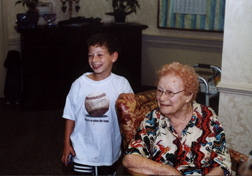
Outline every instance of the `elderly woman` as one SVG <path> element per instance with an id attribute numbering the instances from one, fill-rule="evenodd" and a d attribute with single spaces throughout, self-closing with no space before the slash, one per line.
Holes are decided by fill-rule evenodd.
<path id="1" fill-rule="evenodd" d="M 193 68 L 189 66 L 184 66 L 176 62 L 164 65 L 158 72 L 157 89 L 157 98 L 158 109 L 151 111 L 141 123 L 134 138 L 130 143 L 123 161 L 123 165 L 130 171 L 136 173 L 152 175 L 190 175 L 194 174 L 203 175 L 231 175 L 231 165 L 229 152 L 226 146 L 225 133 L 214 111 L 209 107 L 198 104 L 194 101 L 197 94 L 199 85 L 198 80 L 198 76 Z"/>

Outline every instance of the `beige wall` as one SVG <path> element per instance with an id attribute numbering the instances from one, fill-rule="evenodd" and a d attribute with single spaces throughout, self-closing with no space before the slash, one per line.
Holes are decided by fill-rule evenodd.
<path id="1" fill-rule="evenodd" d="M 222 47 L 223 33 L 180 30 L 158 29 L 157 26 L 158 4 L 158 0 L 139 0 L 140 9 L 137 9 L 137 13 L 127 16 L 126 21 L 139 23 L 148 25 L 148 28 L 143 31 L 142 62 L 142 85 L 154 86 L 156 78 L 155 75 L 156 71 L 164 64 L 168 62 L 178 61 L 179 62 L 190 65 L 198 63 L 206 63 L 215 65 L 221 68 Z M 86 17 L 98 17 L 102 18 L 104 22 L 114 22 L 114 17 L 105 15 L 106 12 L 112 12 L 111 0 L 86 0 L 81 2 L 81 9 L 79 13 Z"/>
<path id="2" fill-rule="evenodd" d="M 148 25 L 150 27 L 142 33 L 147 34 L 145 35 L 164 36 L 185 37 L 202 39 L 202 38 L 214 40 L 222 40 L 223 36 L 221 33 L 206 32 L 186 31 L 173 30 L 157 29 L 157 10 L 158 0 L 138 0 L 141 8 L 137 10 L 137 14 L 132 14 L 126 17 L 126 21 L 132 22 L 136 22 Z M 78 16 L 92 17 L 96 18 L 97 17 L 101 18 L 105 22 L 113 22 L 113 17 L 104 14 L 112 11 L 112 0 L 81 0 L 79 4 L 81 8 L 77 14 L 73 9 L 73 17 Z M 8 14 L 8 28 L 10 32 L 9 34 L 9 38 L 14 38 L 19 36 L 14 29 L 16 17 L 16 13 L 23 13 L 27 10 L 20 4 L 16 6 L 15 5 L 16 0 L 3 0 L 7 2 Z M 68 9 L 66 13 L 61 12 L 61 6 L 62 6 L 60 1 L 52 0 L 40 0 L 43 2 L 51 2 L 53 5 L 53 13 L 57 13 L 58 17 L 56 22 L 59 21 L 68 19 Z"/>
<path id="3" fill-rule="evenodd" d="M 239 1 L 235 0 L 228 0 L 226 3 L 225 26 L 223 49 L 222 66 L 222 79 L 219 85 L 220 92 L 219 117 L 225 129 L 227 136 L 227 142 L 230 147 L 248 155 L 248 154 L 252 149 L 252 87 L 252 37 L 251 33 L 252 25 L 251 21 L 252 17 L 252 0 L 246 0 Z"/>
<path id="4" fill-rule="evenodd" d="M 4 24 L 0 23 L 0 48 L 4 48 L 3 35 L 3 25 Z M 0 83 L 4 83 L 5 73 L 4 67 L 2 65 L 0 68 Z M 4 50 L 0 49 L 0 65 L 1 63 L 1 66 L 4 61 L 5 56 L 3 51 Z M 0 21 L 4 21 L 2 20 L 3 18 L 2 7 L 3 7 L 2 0 L 0 0 Z M 3 92 L 3 86 L 0 86 L 0 92 Z"/>
<path id="5" fill-rule="evenodd" d="M 6 2 L 8 1 L 0 0 L 0 97 L 2 97 L 3 96 L 4 86 L 6 71 L 6 70 L 4 67 L 4 60 L 5 60 L 8 49 L 8 35 L 7 20 L 4 19 L 7 19 L 7 15 Z"/>
<path id="6" fill-rule="evenodd" d="M 148 25 L 148 29 L 143 31 L 143 38 L 142 63 L 142 85 L 154 86 L 155 79 L 155 72 L 165 63 L 174 61 L 178 61 L 184 64 L 188 64 L 190 65 L 198 63 L 206 63 L 215 65 L 221 68 L 222 47 L 223 33 L 209 32 L 205 32 L 182 30 L 160 29 L 157 28 L 157 18 L 158 0 L 139 0 L 140 9 L 137 9 L 137 14 L 132 14 L 127 16 L 126 21 L 131 22 L 135 22 Z M 112 12 L 112 0 L 88 0 L 82 1 L 79 2 L 81 9 L 77 14 L 74 10 L 72 17 L 80 16 L 91 17 L 100 17 L 105 23 L 114 21 L 112 16 L 105 15 L 106 12 Z M 16 6 L 15 5 L 16 0 L 2 0 L 7 2 L 8 24 L 8 50 L 15 49 L 20 50 L 20 44 L 19 35 L 14 28 L 17 13 L 25 13 L 26 9 L 20 4 Z M 61 10 L 61 2 L 53 0 L 41 0 L 44 2 L 51 2 L 53 5 L 53 13 L 57 13 L 57 19 L 56 23 L 69 18 L 68 10 L 65 14 Z M 40 24 L 44 23 L 43 19 L 40 19 Z M 1 98 L 1 91 L 0 96 Z"/>
<path id="7" fill-rule="evenodd" d="M 142 63 L 142 85 L 155 86 L 156 75 L 156 71 L 164 64 L 176 61 L 183 64 L 187 64 L 192 65 L 200 63 L 215 65 L 221 68 L 222 45 L 222 41 L 201 40 L 193 39 L 178 38 L 170 37 L 166 37 L 148 36 L 144 35 L 143 38 Z M 202 77 L 208 78 L 210 76 L 205 73 Z M 206 70 L 210 74 L 214 73 L 210 70 Z"/>

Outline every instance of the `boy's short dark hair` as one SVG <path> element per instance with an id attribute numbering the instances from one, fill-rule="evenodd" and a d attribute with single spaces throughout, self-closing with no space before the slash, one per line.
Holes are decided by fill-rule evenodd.
<path id="1" fill-rule="evenodd" d="M 110 55 L 114 53 L 115 52 L 121 53 L 119 52 L 121 52 L 121 48 L 119 43 L 117 39 L 112 35 L 105 33 L 101 33 L 93 35 L 92 36 L 88 38 L 87 42 L 88 48 L 91 46 L 97 46 L 101 47 L 103 46 L 107 48 Z"/>

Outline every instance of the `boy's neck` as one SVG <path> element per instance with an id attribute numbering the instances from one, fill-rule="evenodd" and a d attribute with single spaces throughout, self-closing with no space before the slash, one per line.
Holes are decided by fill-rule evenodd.
<path id="1" fill-rule="evenodd" d="M 107 78 L 111 75 L 111 73 L 107 75 L 103 75 L 94 73 L 90 73 L 92 74 L 87 75 L 88 78 L 94 80 L 95 81 L 99 81 L 103 80 Z"/>

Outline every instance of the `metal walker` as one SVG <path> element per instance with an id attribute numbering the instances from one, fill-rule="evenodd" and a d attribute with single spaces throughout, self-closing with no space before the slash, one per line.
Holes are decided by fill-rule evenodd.
<path id="1" fill-rule="evenodd" d="M 208 106 L 209 106 L 209 99 L 219 94 L 219 92 L 216 87 L 216 82 L 219 82 L 215 80 L 220 80 L 221 70 L 221 69 L 216 66 L 211 65 L 207 64 L 196 64 L 191 67 L 195 68 L 196 67 L 208 69 L 212 69 L 212 70 L 214 74 L 209 77 L 208 80 L 204 79 L 203 77 L 199 76 L 200 90 L 203 93 L 205 93 L 205 105 Z"/>

